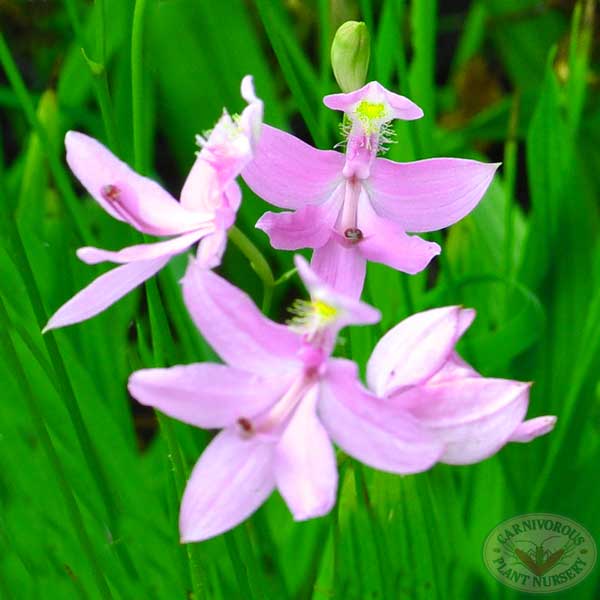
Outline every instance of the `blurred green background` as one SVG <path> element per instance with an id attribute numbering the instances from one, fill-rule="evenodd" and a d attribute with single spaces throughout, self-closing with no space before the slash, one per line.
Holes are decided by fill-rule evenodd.
<path id="1" fill-rule="evenodd" d="M 599 428 L 600 265 L 598 207 L 600 192 L 600 121 L 597 7 L 595 1 L 483 0 L 448 2 L 432 0 L 224 0 L 217 2 L 194 0 L 0 0 L 0 123 L 0 383 L 0 598 L 233 599 L 503 599 L 523 597 L 496 582 L 482 564 L 482 546 L 489 531 L 503 519 L 531 511 L 553 512 L 576 519 L 600 541 Z M 296 524 L 276 494 L 248 521 L 230 533 L 203 544 L 178 544 L 177 517 L 182 484 L 211 435 L 164 418 L 159 429 L 154 413 L 133 405 L 125 389 L 126 378 L 134 369 L 159 363 L 171 365 L 215 358 L 188 320 L 178 287 L 187 257 L 173 261 L 158 277 L 159 302 L 149 308 L 140 289 L 93 320 L 42 337 L 39 331 L 51 313 L 102 270 L 78 262 L 74 249 L 89 243 L 114 250 L 130 243 L 134 234 L 87 198 L 64 164 L 63 132 L 73 128 L 97 137 L 128 162 L 134 161 L 133 120 L 138 124 L 138 164 L 176 196 L 195 157 L 194 135 L 212 127 L 223 107 L 240 111 L 239 81 L 250 72 L 265 103 L 265 120 L 325 149 L 339 141 L 339 116 L 322 106 L 322 95 L 338 91 L 329 66 L 329 46 L 335 29 L 346 19 L 365 20 L 372 36 L 370 76 L 423 106 L 425 119 L 397 125 L 397 142 L 387 155 L 397 161 L 449 155 L 504 162 L 482 204 L 466 219 L 439 235 L 444 253 L 428 271 L 412 278 L 371 263 L 364 296 L 385 315 L 378 326 L 345 330 L 342 351 L 363 366 L 380 334 L 413 311 L 454 303 L 475 307 L 479 313 L 460 350 L 482 374 L 534 381 L 529 416 L 556 414 L 559 418 L 555 432 L 528 445 L 512 445 L 482 464 L 466 467 L 437 466 L 428 473 L 404 477 L 381 474 L 340 456 L 341 485 L 338 505 L 329 517 Z M 247 190 L 237 224 L 264 252 L 277 277 L 291 267 L 291 253 L 274 252 L 253 223 L 269 207 Z M 222 273 L 259 300 L 261 284 L 238 249 L 229 245 Z M 294 277 L 278 287 L 271 317 L 284 320 L 286 304 L 303 293 Z M 556 598 L 600 598 L 598 568 L 583 582 Z M 132 60 L 137 102 L 132 113 Z M 161 340 L 151 338 L 149 313 Z"/>

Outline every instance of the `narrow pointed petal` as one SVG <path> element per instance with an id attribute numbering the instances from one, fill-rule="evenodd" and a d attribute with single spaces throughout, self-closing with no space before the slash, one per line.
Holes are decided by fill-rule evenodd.
<path id="1" fill-rule="evenodd" d="M 418 384 L 427 380 L 443 367 L 453 351 L 460 333 L 461 313 L 460 307 L 452 306 L 428 310 L 414 315 L 404 320 L 385 334 L 377 344 L 367 364 L 367 381 L 370 389 L 377 395 L 383 397 L 388 395 L 396 388 Z"/>
<path id="2" fill-rule="evenodd" d="M 508 442 L 526 414 L 530 384 L 515 381 L 477 377 L 432 385 L 416 386 L 392 396 L 389 401 L 409 412 L 423 425 L 429 428 L 446 446 L 443 456 L 440 460 L 449 464 L 469 464 L 483 460 L 495 453 Z"/>
<path id="3" fill-rule="evenodd" d="M 289 378 L 267 378 L 221 364 L 200 363 L 190 365 L 156 369 L 146 369 L 137 371 L 130 376 L 128 388 L 132 396 L 142 404 L 153 407 L 174 418 L 194 426 L 210 429 L 224 428 L 234 424 L 241 418 L 252 418 L 270 407 L 283 395 L 290 384 Z"/>
<path id="4" fill-rule="evenodd" d="M 233 528 L 247 518 L 269 497 L 275 486 L 273 471 L 273 444 L 264 441 L 258 437 L 244 438 L 235 429 L 231 428 L 222 431 L 208 446 L 196 464 L 186 487 L 182 500 L 180 516 L 180 532 L 182 542 L 202 541 L 220 534 Z"/>
<path id="5" fill-rule="evenodd" d="M 200 226 L 205 222 L 207 215 L 188 211 L 159 185 L 150 179 L 138 174 L 95 139 L 75 131 L 68 131 L 65 138 L 67 153 L 66 159 L 70 168 L 94 199 L 114 218 L 128 223 L 142 232 L 154 235 L 172 235 L 187 232 Z"/>
<path id="6" fill-rule="evenodd" d="M 441 247 L 436 243 L 427 241 L 417 236 L 409 236 L 394 222 L 377 216 L 370 205 L 368 199 L 364 197 L 359 204 L 358 221 L 361 229 L 364 233 L 364 237 L 357 245 L 358 251 L 368 260 L 381 263 L 403 272 L 411 274 L 415 274 L 425 269 L 432 259 L 441 253 Z"/>
<path id="7" fill-rule="evenodd" d="M 407 98 L 398 94 L 391 92 L 375 81 L 368 83 L 358 90 L 348 93 L 341 93 L 328 95 L 323 98 L 323 102 L 328 108 L 345 112 L 351 115 L 358 104 L 362 101 L 366 101 L 373 104 L 382 103 L 386 108 L 386 122 L 393 119 L 414 120 L 423 117 L 423 112 L 421 108 L 413 102 Z"/>
<path id="8" fill-rule="evenodd" d="M 275 475 L 277 487 L 297 521 L 321 516 L 327 514 L 335 503 L 338 477 L 335 454 L 327 433 L 315 414 L 315 408 L 319 392 L 319 386 L 315 385 L 302 400 L 286 428 L 277 446 L 275 454 Z"/>
<path id="9" fill-rule="evenodd" d="M 195 261 L 191 261 L 183 280 L 183 292 L 186 305 L 196 325 L 206 340 L 226 363 L 244 370 L 266 375 L 276 375 L 298 369 L 300 364 L 297 355 L 302 346 L 302 337 L 285 326 L 272 322 L 261 313 L 249 297 L 243 292 L 213 272 L 205 269 Z"/>
<path id="10" fill-rule="evenodd" d="M 367 189 L 374 208 L 379 216 L 393 220 L 408 232 L 424 232 L 438 230 L 451 225 L 470 213 L 482 198 L 490 184 L 499 164 L 488 164 L 472 160 L 449 158 L 438 158 L 406 163 L 399 163 L 378 157 L 373 163 Z"/>
<path id="11" fill-rule="evenodd" d="M 115 268 L 100 276 L 73 297 L 54 313 L 44 328 L 43 332 L 83 321 L 100 313 L 157 272 L 167 263 L 170 257 L 168 256 L 148 261 L 129 263 Z"/>
<path id="12" fill-rule="evenodd" d="M 538 437 L 545 435 L 554 429 L 557 420 L 557 416 L 543 416 L 527 420 L 519 424 L 510 436 L 509 441 L 514 442 L 527 443 Z"/>
<path id="13" fill-rule="evenodd" d="M 356 365 L 349 361 L 337 359 L 330 361 L 326 377 L 322 386 L 322 394 L 319 404 L 318 413 L 324 426 L 335 443 L 346 452 L 367 465 L 385 471 L 403 474 L 421 472 L 431 467 L 442 454 L 443 446 L 426 428 L 421 425 L 408 412 L 389 405 L 386 401 L 375 397 L 362 387 L 359 381 Z"/>
<path id="14" fill-rule="evenodd" d="M 307 205 L 293 212 L 283 212 L 279 213 L 267 212 L 257 222 L 256 227 L 264 231 L 269 237 L 271 245 L 276 249 L 289 250 L 295 250 L 303 248 L 319 248 L 325 245 L 333 233 L 333 228 L 339 213 L 343 199 L 343 186 L 339 186 L 335 191 L 330 199 L 320 205 Z"/>
<path id="15" fill-rule="evenodd" d="M 328 199 L 341 181 L 344 156 L 339 152 L 318 150 L 289 134 L 267 125 L 263 125 L 259 142 L 253 159 L 242 172 L 242 177 L 250 188 L 265 201 L 281 208 L 297 209 L 309 204 L 319 204 Z"/>
<path id="16" fill-rule="evenodd" d="M 213 229 L 198 230 L 164 241 L 153 243 L 136 245 L 125 248 L 119 251 L 110 251 L 93 247 L 84 247 L 77 250 L 77 256 L 84 262 L 88 264 L 95 264 L 107 261 L 115 263 L 127 263 L 141 261 L 146 261 L 163 257 L 169 257 L 182 252 Z"/>
<path id="17" fill-rule="evenodd" d="M 353 247 L 345 247 L 333 237 L 322 247 L 314 250 L 310 266 L 325 283 L 338 292 L 352 298 L 360 298 L 364 284 L 366 272 L 366 259 Z"/>

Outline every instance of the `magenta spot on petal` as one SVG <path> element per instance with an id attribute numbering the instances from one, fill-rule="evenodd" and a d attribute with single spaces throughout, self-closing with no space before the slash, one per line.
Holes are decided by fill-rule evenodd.
<path id="1" fill-rule="evenodd" d="M 253 427 L 251 421 L 246 418 L 239 418 L 237 422 L 240 427 L 243 431 L 244 433 L 249 434 L 253 433 Z"/>
<path id="2" fill-rule="evenodd" d="M 101 190 L 101 194 L 104 199 L 110 202 L 115 202 L 119 199 L 120 193 L 120 189 L 114 185 L 110 184 L 102 187 Z"/>
<path id="3" fill-rule="evenodd" d="M 310 379 L 314 378 L 318 375 L 319 369 L 317 366 L 307 366 L 304 371 L 305 376 Z"/>

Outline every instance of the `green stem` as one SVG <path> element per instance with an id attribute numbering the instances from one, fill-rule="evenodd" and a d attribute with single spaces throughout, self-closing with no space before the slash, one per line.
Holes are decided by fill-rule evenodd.
<path id="1" fill-rule="evenodd" d="M 315 115 L 313 106 L 306 95 L 305 88 L 300 79 L 289 54 L 285 47 L 285 43 L 281 33 L 281 28 L 275 21 L 273 13 L 274 4 L 265 0 L 255 0 L 261 20 L 265 29 L 267 36 L 275 54 L 298 109 L 317 146 L 323 147 L 327 140 L 323 138 L 318 119 Z"/>
<path id="2" fill-rule="evenodd" d="M 97 49 L 96 47 L 98 62 L 104 66 L 106 58 L 106 39 L 105 16 L 105 5 L 104 0 L 96 0 L 95 4 L 97 12 L 96 39 Z"/>
<path id="3" fill-rule="evenodd" d="M 294 268 L 287 271 L 280 276 L 276 281 L 275 279 L 274 286 L 276 287 L 286 282 L 290 279 L 297 273 L 297 270 L 298 269 Z"/>
<path id="4" fill-rule="evenodd" d="M 143 101 L 144 79 L 143 56 L 144 25 L 147 8 L 147 0 L 136 0 L 134 10 L 132 30 L 131 58 L 132 78 L 132 110 L 133 132 L 134 166 L 141 174 L 147 171 L 146 161 L 144 128 L 144 106 Z M 162 366 L 165 361 L 165 340 L 163 336 L 168 333 L 168 324 L 163 311 L 156 281 L 152 279 L 146 282 L 146 291 L 155 366 Z M 177 497 L 181 498 L 187 477 L 187 471 L 177 438 L 169 418 L 155 410 L 167 447 L 168 456 L 172 469 Z M 186 549 L 194 599 L 201 600 L 206 589 L 206 579 L 199 547 L 193 544 L 187 544 Z"/>
<path id="5" fill-rule="evenodd" d="M 112 105 L 106 72 L 103 67 L 101 75 L 94 75 L 94 86 L 101 112 L 109 146 L 115 153 L 120 154 L 122 150 L 119 139 L 117 126 Z"/>
<path id="6" fill-rule="evenodd" d="M 144 23 L 147 10 L 148 0 L 136 0 L 134 8 L 131 41 L 131 68 L 132 90 L 132 113 L 133 135 L 134 167 L 138 172 L 143 173 L 147 171 L 145 147 L 144 122 L 144 63 L 143 59 L 144 53 Z"/>
<path id="7" fill-rule="evenodd" d="M 65 0 L 68 15 L 79 46 L 82 52 L 83 57 L 91 72 L 94 90 L 101 113 L 109 147 L 118 154 L 121 150 L 117 131 L 117 127 L 109 91 L 107 72 L 105 67 L 106 55 L 105 26 L 105 12 L 103 0 L 96 0 L 97 14 L 96 39 L 96 55 L 94 60 L 90 59 L 85 49 L 86 44 L 81 25 L 73 0 Z"/>
<path id="8" fill-rule="evenodd" d="M 517 91 L 514 96 L 510 115 L 506 142 L 504 148 L 505 213 L 505 244 L 504 248 L 505 260 L 505 275 L 508 279 L 512 277 L 511 263 L 513 239 L 513 214 L 514 194 L 516 175 L 517 141 L 517 129 L 519 110 L 519 94 Z"/>
<path id="9" fill-rule="evenodd" d="M 266 259 L 260 251 L 242 231 L 233 225 L 228 232 L 228 236 L 231 242 L 235 244 L 242 253 L 248 260 L 251 266 L 261 280 L 263 284 L 264 291 L 262 309 L 266 315 L 269 311 L 273 294 L 273 290 L 276 284 L 272 271 Z"/>
<path id="10" fill-rule="evenodd" d="M 154 359 L 154 366 L 159 367 L 165 364 L 166 335 L 168 334 L 168 324 L 163 311 L 156 281 L 152 279 L 146 282 L 146 290 Z M 187 470 L 176 435 L 169 417 L 156 410 L 161 433 L 167 446 L 168 457 L 173 476 L 173 482 L 177 498 L 181 499 L 187 478 Z M 187 543 L 186 548 L 190 576 L 195 600 L 202 598 L 206 589 L 205 574 L 202 565 L 202 560 L 199 547 Z"/>
<path id="11" fill-rule="evenodd" d="M 104 572 L 94 551 L 93 545 L 86 530 L 83 518 L 63 467 L 52 441 L 44 420 L 36 395 L 30 386 L 28 376 L 18 357 L 16 349 L 7 328 L 3 326 L 0 330 L 0 342 L 4 350 L 5 360 L 12 361 L 11 370 L 26 402 L 36 431 L 49 461 L 55 473 L 66 507 L 82 548 L 90 563 L 101 597 L 107 599 L 112 599 L 113 597 L 104 576 Z M 3 300 L 0 295 L 0 321 L 8 325 L 9 319 Z"/>
<path id="12" fill-rule="evenodd" d="M 327 0 L 318 0 L 319 28 L 319 77 L 321 89 L 321 95 L 325 95 L 330 91 L 331 71 L 330 58 L 331 30 L 331 15 L 330 2 Z M 321 103 L 319 114 L 319 120 L 320 134 L 323 139 L 328 139 L 328 124 L 329 112 L 325 106 Z"/>
<path id="13" fill-rule="evenodd" d="M 54 151 L 49 137 L 46 130 L 38 119 L 31 99 L 1 32 L 0 33 L 0 62 L 25 114 L 31 128 L 35 130 L 43 147 L 47 148 L 47 154 L 48 163 L 57 187 L 66 204 L 68 212 L 82 241 L 87 245 L 92 245 L 93 237 L 86 222 L 81 218 L 78 199 L 73 190 L 69 179 L 62 164 Z"/>
<path id="14" fill-rule="evenodd" d="M 77 8 L 75 0 L 64 0 L 65 5 L 67 13 L 79 45 L 83 48 L 83 44 L 84 36 L 77 10 Z"/>
<path id="15" fill-rule="evenodd" d="M 122 149 L 120 145 L 116 120 L 111 100 L 108 82 L 108 77 L 106 69 L 106 38 L 105 15 L 105 5 L 104 0 L 96 0 L 97 17 L 96 36 L 98 72 L 92 68 L 93 83 L 100 108 L 109 145 L 113 151 L 119 154 Z"/>
<path id="16" fill-rule="evenodd" d="M 412 315 L 415 311 L 414 301 L 412 295 L 412 291 L 410 287 L 409 275 L 404 273 L 399 273 L 401 286 L 403 293 L 405 301 L 408 314 Z"/>

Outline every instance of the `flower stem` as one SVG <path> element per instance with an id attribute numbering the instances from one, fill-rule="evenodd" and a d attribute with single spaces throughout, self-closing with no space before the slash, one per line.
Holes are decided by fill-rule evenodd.
<path id="1" fill-rule="evenodd" d="M 504 216 L 505 232 L 504 256 L 505 260 L 505 275 L 508 279 L 512 277 L 511 264 L 513 240 L 513 222 L 514 218 L 513 211 L 516 174 L 517 148 L 517 130 L 519 115 L 519 111 L 520 97 L 518 92 L 514 93 L 509 120 L 506 142 L 504 148 L 504 156 L 505 210 Z"/>
<path id="2" fill-rule="evenodd" d="M 134 10 L 131 45 L 133 146 L 134 152 L 134 165 L 137 171 L 143 174 L 147 171 L 144 128 L 144 105 L 143 101 L 144 81 L 143 56 L 144 24 L 148 0 L 136 0 Z M 168 324 L 162 307 L 156 280 L 152 279 L 146 282 L 146 291 L 155 366 L 164 366 L 166 341 L 163 337 L 168 333 Z M 169 418 L 156 410 L 161 432 L 167 445 L 168 456 L 172 469 L 177 498 L 181 497 L 187 478 L 186 467 L 176 435 Z M 194 599 L 198 600 L 204 597 L 206 587 L 205 582 L 206 578 L 198 545 L 187 544 L 186 549 Z"/>
<path id="3" fill-rule="evenodd" d="M 81 48 L 83 57 L 91 72 L 93 86 L 100 109 L 109 146 L 115 153 L 119 154 L 121 149 L 117 132 L 117 127 L 109 91 L 108 80 L 105 66 L 106 56 L 105 25 L 105 12 L 103 0 L 96 0 L 97 19 L 96 34 L 96 54 L 94 60 L 90 59 L 85 49 L 85 40 L 74 0 L 65 0 L 68 15 L 78 44 Z"/>
<path id="4" fill-rule="evenodd" d="M 262 309 L 265 314 L 269 312 L 273 294 L 273 290 L 276 283 L 271 269 L 267 261 L 264 256 L 260 251 L 242 231 L 233 225 L 228 232 L 228 236 L 231 242 L 235 244 L 242 253 L 248 260 L 252 268 L 261 280 L 264 288 Z"/>
<path id="5" fill-rule="evenodd" d="M 147 0 L 136 0 L 134 7 L 131 42 L 131 67 L 132 89 L 132 113 L 133 135 L 134 167 L 138 172 L 145 173 L 147 169 L 145 148 L 144 121 L 145 112 L 143 99 L 144 93 L 144 70 L 143 59 L 144 25 L 148 2 Z"/>

